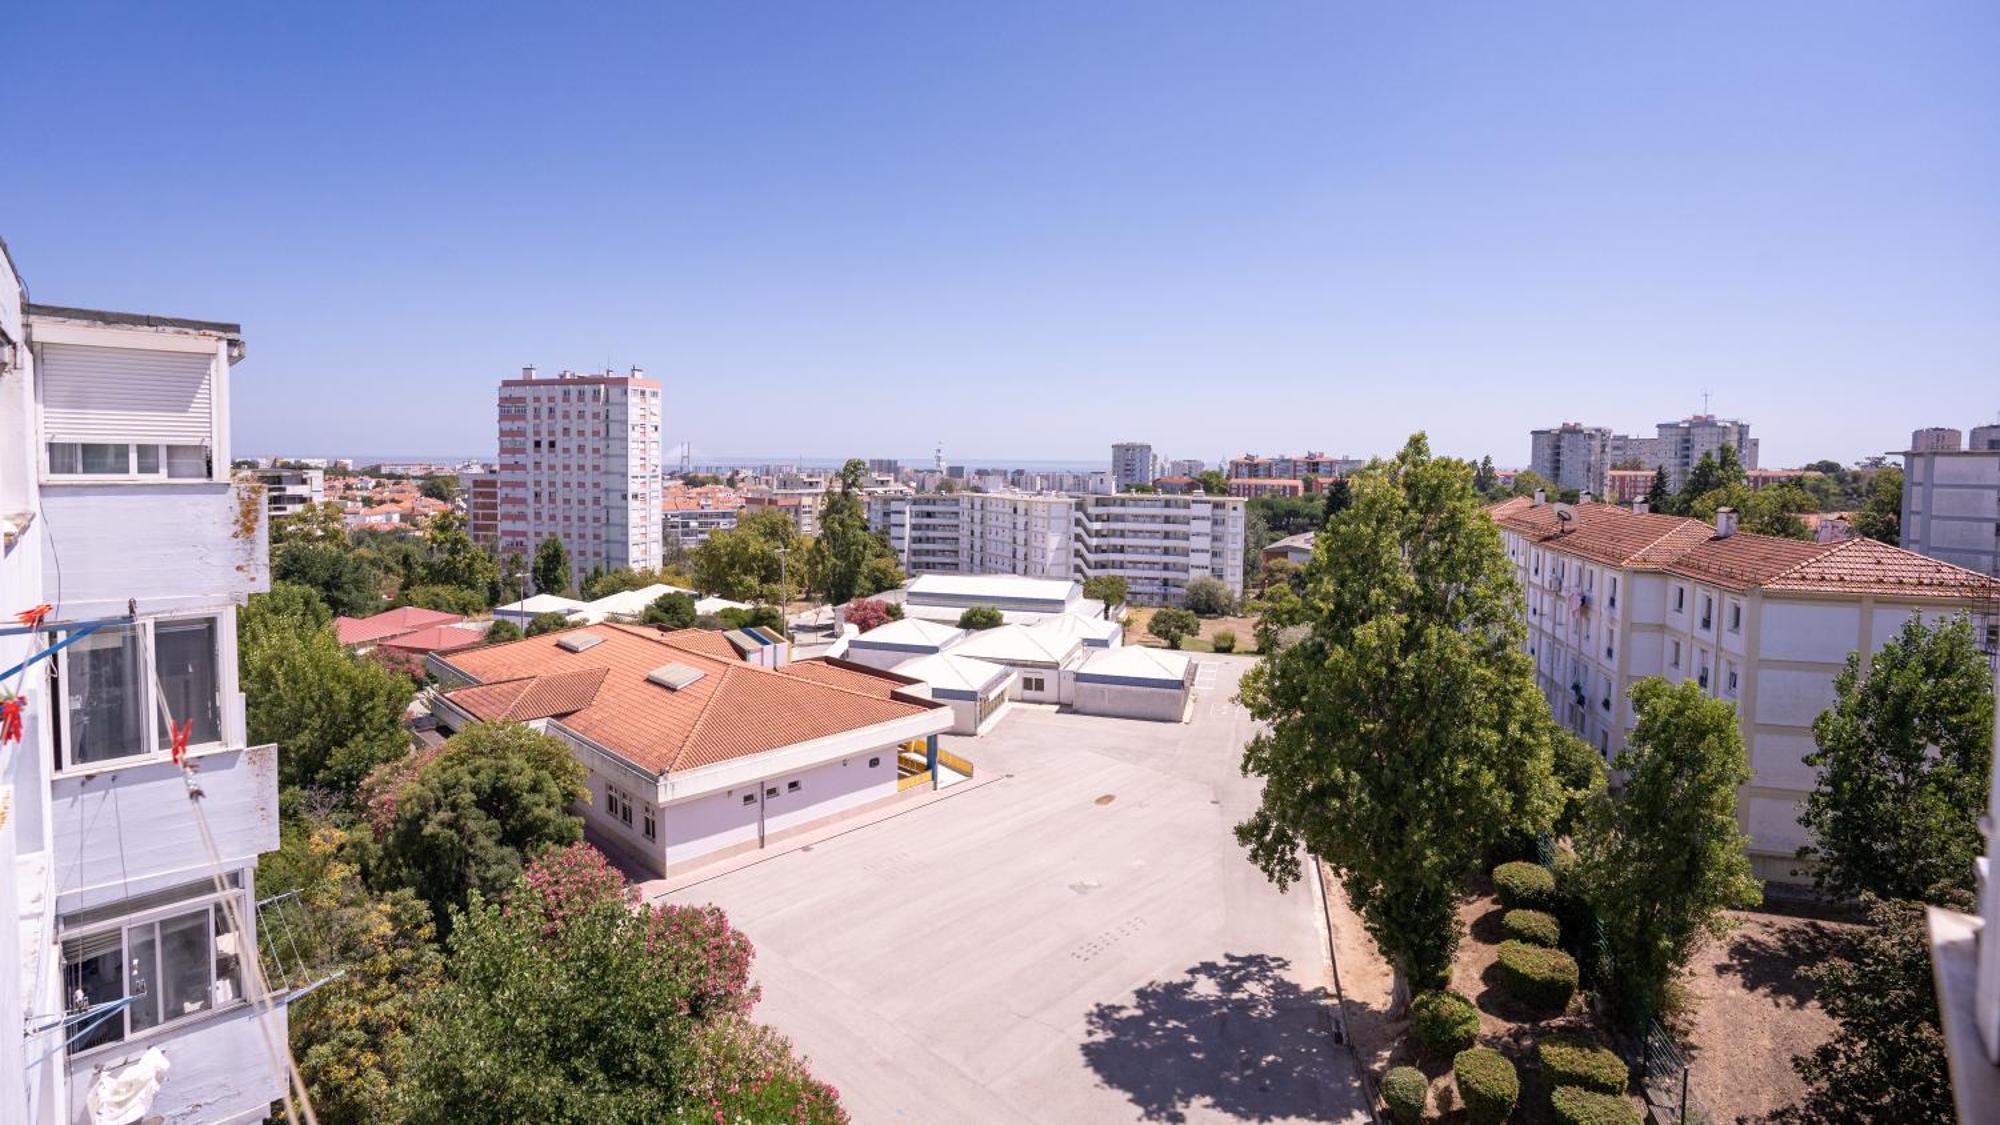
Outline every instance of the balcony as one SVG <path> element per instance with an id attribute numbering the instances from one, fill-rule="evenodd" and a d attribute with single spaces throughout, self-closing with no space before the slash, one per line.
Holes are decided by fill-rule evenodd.
<path id="1" fill-rule="evenodd" d="M 42 489 L 44 568 L 51 581 L 60 573 L 64 617 L 76 619 L 121 613 L 135 600 L 143 614 L 194 604 L 241 603 L 248 595 L 269 590 L 267 509 L 260 485 L 253 482 L 189 482 L 50 483 Z"/>

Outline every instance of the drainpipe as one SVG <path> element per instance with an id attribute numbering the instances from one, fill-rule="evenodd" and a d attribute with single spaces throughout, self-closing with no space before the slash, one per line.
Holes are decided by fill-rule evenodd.
<path id="1" fill-rule="evenodd" d="M 937 784 L 939 763 L 938 758 L 938 734 L 929 734 L 927 738 L 927 765 L 935 788 Z"/>

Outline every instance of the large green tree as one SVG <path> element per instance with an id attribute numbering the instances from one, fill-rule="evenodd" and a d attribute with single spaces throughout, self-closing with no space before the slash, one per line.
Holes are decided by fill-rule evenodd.
<path id="1" fill-rule="evenodd" d="M 1662 466 L 1656 468 L 1646 496 L 1647 507 L 1648 511 L 1664 514 L 1675 514 L 1677 497 L 1671 490 L 1667 470 Z"/>
<path id="2" fill-rule="evenodd" d="M 1900 547 L 1900 525 L 1904 484 L 1903 470 L 1895 467 L 1885 467 L 1874 474 L 1867 486 L 1865 497 L 1851 524 L 1857 535 Z"/>
<path id="3" fill-rule="evenodd" d="M 1941 1028 L 1923 904 L 1870 899 L 1866 901 L 1868 927 L 1857 936 L 1852 952 L 1804 965 L 1801 972 L 1816 984 L 1815 1000 L 1839 1025 L 1835 1035 L 1808 1054 L 1794 1057 L 1793 1068 L 1810 1087 L 1801 1102 L 1777 1114 L 1773 1120 L 1831 1125 L 1859 1122 L 1951 1122 L 1955 1116 L 1944 1038 Z M 1973 908 L 1969 899 L 1946 900 L 1961 911 Z"/>
<path id="4" fill-rule="evenodd" d="M 703 592 L 738 601 L 783 601 L 799 586 L 807 565 L 805 545 L 789 513 L 774 508 L 743 512 L 734 528 L 716 532 L 690 552 L 695 582 Z"/>
<path id="5" fill-rule="evenodd" d="M 869 531 L 862 490 L 868 478 L 866 462 L 849 458 L 838 473 L 837 486 L 827 498 L 820 519 L 821 532 L 816 548 L 822 555 L 824 589 L 829 603 L 843 604 L 860 594 L 875 592 L 862 589 L 863 568 L 870 558 L 885 551 L 879 540 Z"/>
<path id="6" fill-rule="evenodd" d="M 1815 841 L 1800 854 L 1815 861 L 1814 880 L 1823 891 L 1842 898 L 1869 894 L 1888 899 L 1928 899 L 1953 888 L 1971 891 L 1975 859 L 1983 849 L 1978 823 L 1986 804 L 1992 757 L 1994 706 L 1989 668 L 1966 617 L 1931 624 L 1912 614 L 1895 637 L 1863 666 L 1861 653 L 1851 653 L 1835 681 L 1836 701 L 1813 724 L 1818 749 L 1804 760 L 1819 772 L 1800 819 Z"/>
<path id="7" fill-rule="evenodd" d="M 494 603 L 501 589 L 499 570 L 494 558 L 470 538 L 465 516 L 453 511 L 445 511 L 433 516 L 424 528 L 424 557 L 421 568 L 421 585 L 448 586 L 473 592 L 488 607 Z"/>
<path id="8" fill-rule="evenodd" d="M 1637 683 L 1630 692 L 1638 721 L 1612 767 L 1626 779 L 1617 793 L 1587 806 L 1574 840 L 1580 861 L 1579 878 L 1585 897 L 1598 915 L 1622 985 L 1613 998 L 1627 1018 L 1660 1011 L 1667 990 L 1705 939 L 1727 931 L 1726 909 L 1756 906 L 1761 900 L 1761 885 L 1753 878 L 1736 815 L 1737 791 L 1751 777 L 1734 706 L 1704 694 L 1693 681 L 1671 686 L 1657 676 Z"/>
<path id="9" fill-rule="evenodd" d="M 272 551 L 272 570 L 274 582 L 292 584 L 312 589 L 333 612 L 344 616 L 365 617 L 380 611 L 384 606 L 381 590 L 381 575 L 365 557 L 348 548 L 344 539 L 299 539 L 290 540 Z"/>
<path id="10" fill-rule="evenodd" d="M 339 644 L 327 622 L 327 608 L 310 589 L 277 582 L 269 593 L 253 596 L 238 615 L 238 653 L 250 743 L 278 743 L 280 779 L 284 784 L 325 788 L 345 796 L 378 764 L 402 756 L 410 744 L 401 719 L 415 693 L 411 681 L 368 659 L 350 654 Z"/>
<path id="11" fill-rule="evenodd" d="M 1746 477 L 1734 446 L 1724 444 L 1713 453 L 1704 453 L 1689 471 L 1678 494 L 1676 505 L 1681 514 L 1692 514 L 1699 499 L 1713 492 L 1746 482 Z"/>
<path id="12" fill-rule="evenodd" d="M 532 575 L 537 592 L 564 595 L 571 591 L 573 583 L 569 556 L 565 546 L 559 537 L 551 535 L 544 538 L 537 547 L 532 565 Z"/>
<path id="13" fill-rule="evenodd" d="M 833 1090 L 813 1079 L 781 1039 L 746 1018 L 758 992 L 749 981 L 752 946 L 715 907 L 636 905 L 615 872 L 585 847 L 550 851 L 497 901 L 477 895 L 452 934 L 447 975 L 412 1034 L 405 1079 L 400 1085 L 396 1117 L 413 1125 L 429 1123 L 783 1121 L 822 1125 L 846 1121 Z"/>
<path id="14" fill-rule="evenodd" d="M 1459 932 L 1456 908 L 1465 883 L 1496 839 L 1548 829 L 1561 800 L 1551 773 L 1554 725 L 1525 650 L 1522 598 L 1496 526 L 1479 505 L 1469 463 L 1434 456 L 1420 433 L 1391 461 L 1374 463 L 1351 477 L 1351 505 L 1328 523 L 1306 572 L 1301 604 L 1288 612 L 1304 630 L 1302 639 L 1266 657 L 1242 681 L 1242 700 L 1268 728 L 1245 748 L 1244 771 L 1265 779 L 1261 806 L 1235 832 L 1255 863 L 1282 887 L 1301 877 L 1301 849 L 1324 860 L 1340 877 L 1371 935 L 1400 974 L 1427 988 L 1446 979 Z"/>
<path id="15" fill-rule="evenodd" d="M 383 885 L 409 887 L 430 904 L 441 929 L 448 928 L 450 911 L 464 909 L 472 891 L 497 896 L 520 874 L 528 860 L 547 847 L 581 840 L 581 821 L 568 807 L 574 800 L 587 799 L 583 770 L 560 740 L 516 723 L 475 724 L 447 739 L 440 752 L 394 788 L 393 815 L 382 843 L 378 875 Z"/>

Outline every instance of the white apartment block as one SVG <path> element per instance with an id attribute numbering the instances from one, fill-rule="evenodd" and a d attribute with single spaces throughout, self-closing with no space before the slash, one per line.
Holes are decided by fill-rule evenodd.
<path id="1" fill-rule="evenodd" d="M 634 367 L 628 375 L 561 372 L 554 378 L 537 378 L 535 367 L 526 367 L 520 378 L 503 380 L 498 390 L 498 537 L 502 558 L 517 553 L 528 559 L 547 536 L 560 538 L 570 557 L 572 574 L 578 577 L 594 569 L 657 569 L 662 563 L 661 486 L 663 464 L 661 384 Z"/>
<path id="2" fill-rule="evenodd" d="M 0 680 L 26 700 L 19 741 L 0 741 L 0 1058 L 0 1120 L 44 1125 L 89 1121 L 88 1093 L 135 1066 L 168 1068 L 142 1112 L 150 1122 L 262 1121 L 286 1081 L 266 1042 L 287 1039 L 286 998 L 259 989 L 256 859 L 278 846 L 276 747 L 249 745 L 237 676 L 236 609 L 268 586 L 267 509 L 254 482 L 230 477 L 229 375 L 245 351 L 236 325 L 28 304 L 0 245 L 0 626 Z M 187 775 L 174 761 L 165 716 L 186 728 Z M 54 608 L 32 634 L 16 626 L 14 614 L 43 602 Z"/>
<path id="3" fill-rule="evenodd" d="M 1608 495 L 1611 460 L 1609 453 L 1612 431 L 1607 427 L 1591 427 L 1572 422 L 1567 422 L 1555 427 L 1531 431 L 1531 470 L 1562 491 L 1587 492 L 1600 499 Z"/>
<path id="4" fill-rule="evenodd" d="M 1900 531 L 1902 547 L 1923 555 L 1990 575 L 2000 575 L 2000 446 L 1993 449 L 1910 451 L 1904 454 L 1905 468 Z"/>
<path id="5" fill-rule="evenodd" d="M 1112 445 L 1111 471 L 1116 490 L 1122 491 L 1137 485 L 1150 485 L 1159 475 L 1159 463 L 1150 444 L 1141 442 L 1120 442 Z"/>
<path id="6" fill-rule="evenodd" d="M 1269 479 L 1290 480 L 1311 477 L 1337 477 L 1347 475 L 1365 466 L 1367 459 L 1331 456 L 1322 452 L 1313 451 L 1301 454 L 1287 454 L 1268 457 L 1247 453 L 1229 460 L 1226 475 L 1231 479 Z"/>
<path id="7" fill-rule="evenodd" d="M 256 480 L 263 485 L 271 518 L 276 519 L 296 514 L 306 508 L 324 501 L 324 469 L 267 469 L 257 471 L 254 475 Z"/>
<path id="8" fill-rule="evenodd" d="M 1679 490 L 1689 471 L 1704 454 L 1714 455 L 1725 445 L 1733 447 L 1744 469 L 1758 468 L 1758 440 L 1750 436 L 1750 423 L 1720 418 L 1712 414 L 1699 414 L 1675 421 L 1658 423 L 1654 437 L 1615 435 L 1610 438 L 1609 459 L 1614 464 L 1637 460 L 1647 472 L 1666 467 L 1671 488 Z"/>
<path id="9" fill-rule="evenodd" d="M 1130 597 L 1136 604 L 1177 604 L 1189 580 L 1203 574 L 1220 579 L 1239 597 L 1243 590 L 1244 500 L 1232 498 L 1133 493 L 1082 496 L 1003 492 L 871 497 L 869 507 L 871 528 L 885 536 L 904 570 L 912 574 L 1005 574 L 1081 581 L 1104 573 L 1126 577 Z"/>
<path id="10" fill-rule="evenodd" d="M 1909 449 L 1914 452 L 1956 452 L 1962 448 L 1962 432 L 1954 428 L 1942 427 L 1926 427 L 1913 431 Z"/>
<path id="11" fill-rule="evenodd" d="M 1529 650 L 1540 685 L 1559 721 L 1612 759 L 1635 722 L 1628 691 L 1635 681 L 1657 674 L 1674 683 L 1690 680 L 1737 707 L 1753 777 L 1740 793 L 1738 813 L 1759 878 L 1797 882 L 1795 853 L 1806 841 L 1797 806 L 1814 785 L 1815 773 L 1802 759 L 1815 748 L 1811 723 L 1835 701 L 1834 681 L 1850 652 L 1874 653 L 1915 613 L 1936 619 L 1972 612 L 1987 629 L 2000 609 L 2000 581 L 1866 539 L 1816 544 L 1734 531 L 1735 514 L 1725 508 L 1714 524 L 1593 503 L 1574 506 L 1572 521 L 1559 520 L 1555 505 L 1520 497 L 1490 508 L 1525 592 Z"/>

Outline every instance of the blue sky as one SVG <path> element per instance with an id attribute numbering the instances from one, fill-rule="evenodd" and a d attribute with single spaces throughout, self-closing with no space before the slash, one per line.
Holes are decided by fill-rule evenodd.
<path id="1" fill-rule="evenodd" d="M 251 346 L 235 382 L 238 450 L 368 454 L 491 453 L 493 382 L 517 369 L 643 365 L 668 384 L 668 438 L 716 455 L 920 456 L 941 440 L 950 460 L 1104 458 L 1114 439 L 1150 439 L 1164 455 L 1214 458 L 1236 450 L 1388 451 L 1420 427 L 1440 450 L 1524 462 L 1529 427 L 1572 418 L 1631 431 L 1713 405 L 1754 421 L 1768 465 L 1899 449 L 1913 426 L 1991 421 L 2000 398 L 2000 4 L 1898 4 L 717 4 L 713 5 L 93 4 L 34 1 L 10 10 L 0 227 L 37 300 L 240 320 Z"/>

